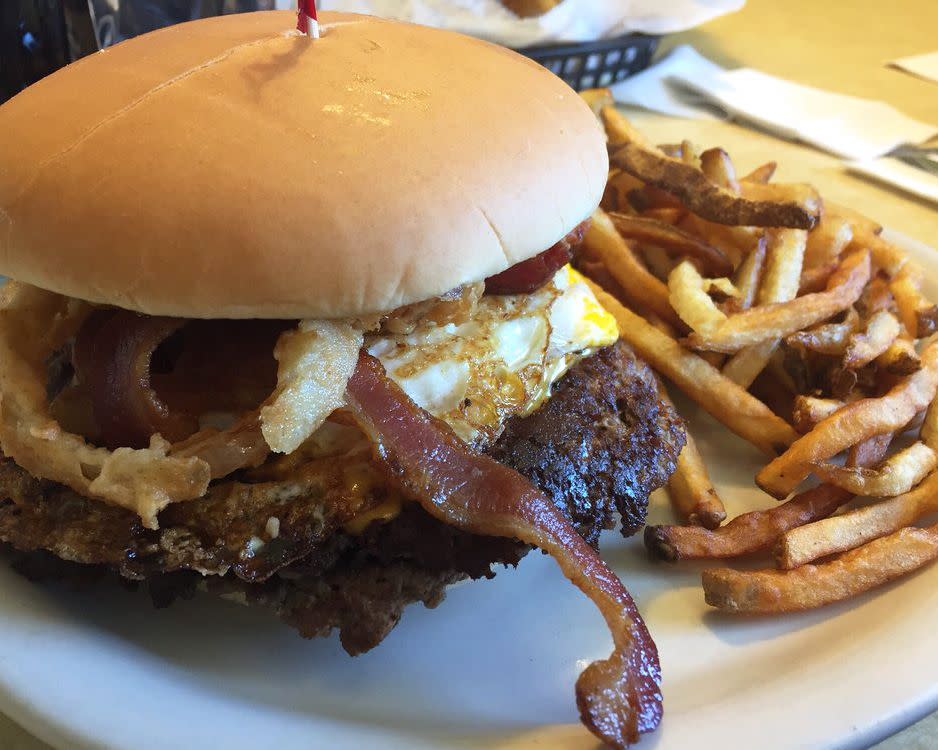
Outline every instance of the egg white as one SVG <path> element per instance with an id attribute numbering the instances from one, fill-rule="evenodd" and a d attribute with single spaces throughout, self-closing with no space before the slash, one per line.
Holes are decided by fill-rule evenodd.
<path id="1" fill-rule="evenodd" d="M 569 266 L 565 266 L 545 285 L 532 294 L 482 297 L 470 319 L 460 324 L 421 323 L 409 334 L 382 334 L 369 342 L 369 352 L 380 359 L 391 378 L 420 406 L 448 423 L 465 442 L 482 446 L 496 438 L 508 417 L 532 413 L 550 394 L 550 387 L 574 364 L 596 350 L 618 340 L 616 321 L 598 302 L 580 275 Z"/>

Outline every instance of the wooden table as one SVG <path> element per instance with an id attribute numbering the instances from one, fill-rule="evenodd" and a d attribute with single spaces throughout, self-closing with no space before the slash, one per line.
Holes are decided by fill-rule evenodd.
<path id="1" fill-rule="evenodd" d="M 859 96 L 881 99 L 922 120 L 938 124 L 938 84 L 923 81 L 883 65 L 888 59 L 938 49 L 938 0 L 892 0 L 889 4 L 871 0 L 751 0 L 742 11 L 665 40 L 662 51 L 680 43 L 691 43 L 704 55 L 725 66 L 747 66 L 796 81 Z M 823 194 L 877 218 L 890 227 L 938 247 L 938 207 L 846 174 L 837 159 L 810 148 L 787 142 L 729 123 L 680 120 L 642 112 L 629 112 L 640 127 L 660 142 L 674 142 L 686 137 L 703 146 L 720 145 L 727 148 L 744 170 L 772 157 L 780 163 L 779 178 L 814 182 Z M 876 750 L 900 750 L 934 748 L 938 739 L 938 713 L 881 744 Z M 0 714 L 0 747 L 4 750 L 48 750 L 46 746 Z"/>

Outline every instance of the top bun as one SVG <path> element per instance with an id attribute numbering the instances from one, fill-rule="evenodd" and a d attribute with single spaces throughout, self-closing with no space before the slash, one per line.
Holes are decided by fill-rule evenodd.
<path id="1" fill-rule="evenodd" d="M 321 13 L 322 37 L 314 41 L 296 33 L 294 13 L 276 11 L 218 17 L 166 28 L 84 58 L 27 89 L 0 108 L 0 273 L 62 294 L 151 314 L 204 318 L 336 318 L 384 312 L 487 277 L 548 248 L 590 215 L 602 196 L 608 164 L 603 133 L 590 109 L 558 77 L 514 52 L 458 34 L 361 15 Z"/>

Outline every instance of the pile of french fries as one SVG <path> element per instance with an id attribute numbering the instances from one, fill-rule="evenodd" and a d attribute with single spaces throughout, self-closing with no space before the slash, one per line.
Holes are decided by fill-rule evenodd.
<path id="1" fill-rule="evenodd" d="M 729 155 L 719 147 L 700 152 L 690 143 L 654 146 L 615 108 L 606 89 L 582 93 L 606 127 L 611 166 L 606 193 L 575 261 L 619 324 L 621 335 L 659 374 L 732 431 L 766 453 L 767 462 L 754 479 L 758 486 L 781 502 L 772 508 L 745 513 L 729 521 L 691 435 L 667 488 L 680 525 L 647 527 L 644 540 L 651 556 L 663 560 L 722 560 L 760 552 L 774 554 L 774 567 L 765 570 L 707 569 L 701 578 L 707 603 L 722 610 L 744 613 L 774 613 L 819 607 L 866 591 L 938 559 L 938 525 L 921 527 L 916 524 L 938 510 L 938 310 L 921 292 L 922 272 L 911 259 L 881 236 L 881 226 L 851 210 L 822 199 L 810 185 L 774 183 L 775 162 L 769 162 L 740 178 Z"/>

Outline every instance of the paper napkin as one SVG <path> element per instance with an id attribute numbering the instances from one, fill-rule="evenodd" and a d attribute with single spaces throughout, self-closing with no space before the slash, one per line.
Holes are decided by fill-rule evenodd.
<path id="1" fill-rule="evenodd" d="M 712 117 L 714 112 L 751 123 L 782 136 L 803 141 L 850 160 L 867 161 L 884 155 L 903 144 L 918 144 L 938 133 L 938 127 L 908 117 L 884 102 L 859 98 L 798 84 L 748 68 L 727 70 L 706 59 L 688 45 L 675 49 L 663 60 L 637 76 L 617 84 L 613 90 L 617 100 L 674 115 L 689 117 Z"/>

